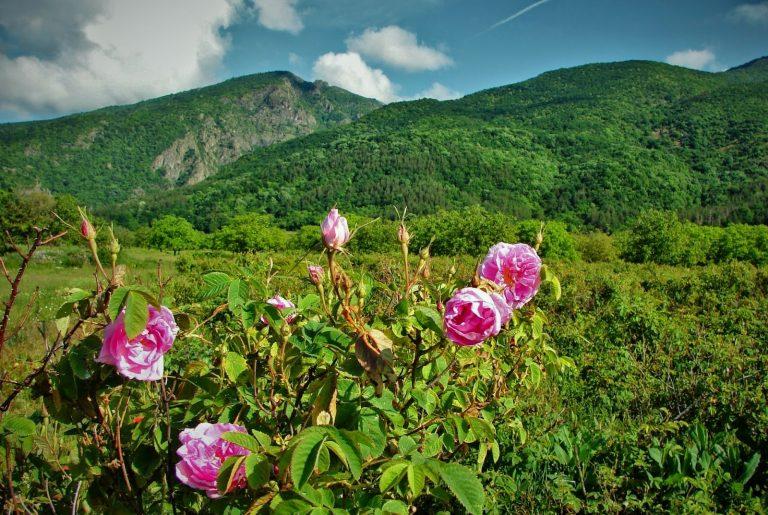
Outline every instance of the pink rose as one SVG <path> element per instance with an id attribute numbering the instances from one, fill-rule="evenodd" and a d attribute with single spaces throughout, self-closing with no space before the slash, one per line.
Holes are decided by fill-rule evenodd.
<path id="1" fill-rule="evenodd" d="M 527 303 L 536 295 L 541 281 L 540 277 L 541 261 L 535 250 L 527 244 L 510 244 L 502 242 L 492 246 L 477 272 L 480 277 L 496 283 L 504 288 L 504 296 L 511 309 L 518 309 Z"/>
<path id="2" fill-rule="evenodd" d="M 324 271 L 322 267 L 318 265 L 308 265 L 307 269 L 310 280 L 313 284 L 318 285 L 322 283 L 324 275 Z"/>
<path id="3" fill-rule="evenodd" d="M 500 294 L 486 292 L 477 288 L 465 288 L 457 291 L 451 299 L 445 304 L 444 323 L 444 330 L 447 337 L 456 344 L 463 346 L 477 345 L 489 338 L 497 335 L 511 316 L 511 311 Z"/>
<path id="4" fill-rule="evenodd" d="M 267 300 L 266 302 L 281 311 L 285 309 L 291 308 L 295 308 L 295 305 L 291 301 L 284 298 L 277 293 L 275 296 Z M 285 321 L 289 324 L 293 323 L 297 317 L 296 313 L 292 313 L 285 317 Z M 267 320 L 263 315 L 261 318 L 261 322 L 266 325 L 269 324 Z"/>
<path id="5" fill-rule="evenodd" d="M 148 322 L 146 328 L 135 338 L 129 340 L 126 333 L 123 312 L 110 324 L 105 328 L 104 333 L 103 345 L 96 361 L 115 366 L 120 374 L 128 378 L 146 381 L 158 380 L 162 378 L 164 367 L 164 355 L 171 347 L 179 330 L 169 308 L 163 307 L 158 311 L 154 306 L 149 306 Z"/>
<path id="6" fill-rule="evenodd" d="M 194 428 L 187 428 L 180 433 L 179 438 L 182 444 L 177 450 L 177 455 L 182 459 L 176 465 L 176 476 L 183 483 L 195 489 L 204 490 L 209 498 L 218 498 L 222 495 L 217 488 L 217 475 L 223 463 L 228 457 L 246 455 L 251 454 L 247 449 L 221 439 L 222 434 L 233 431 L 247 433 L 244 427 L 237 425 L 225 423 L 200 423 Z M 236 473 L 233 488 L 241 488 L 245 486 L 246 480 L 244 465 Z"/>
<path id="7" fill-rule="evenodd" d="M 339 215 L 338 210 L 333 207 L 321 225 L 321 230 L 324 243 L 329 250 L 340 250 L 343 246 L 350 238 L 350 233 L 346 218 Z"/>

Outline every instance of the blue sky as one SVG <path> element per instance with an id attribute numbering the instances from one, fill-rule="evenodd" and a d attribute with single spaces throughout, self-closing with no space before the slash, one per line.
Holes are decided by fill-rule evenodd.
<path id="1" fill-rule="evenodd" d="M 647 58 L 710 71 L 722 70 L 768 54 L 768 1 L 684 0 L 515 0 L 498 1 L 422 0 L 155 0 L 0 0 L 0 121 L 13 121 L 48 117 L 119 103 L 125 103 L 212 83 L 234 76 L 273 70 L 289 70 L 308 80 L 319 78 L 365 95 L 391 101 L 430 96 L 443 99 L 526 79 L 548 70 L 594 62 Z"/>

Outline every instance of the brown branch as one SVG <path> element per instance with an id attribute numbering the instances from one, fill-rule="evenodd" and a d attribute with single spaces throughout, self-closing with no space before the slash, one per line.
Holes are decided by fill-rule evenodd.
<path id="1" fill-rule="evenodd" d="M 3 261 L 2 266 L 4 275 L 11 285 L 11 290 L 8 299 L 5 303 L 5 307 L 0 325 L 0 354 L 1 356 L 4 345 L 8 338 L 6 334 L 12 309 L 18 296 L 20 283 L 35 252 L 40 247 L 46 245 L 59 238 L 65 236 L 65 232 L 43 239 L 43 228 L 33 227 L 36 235 L 26 254 L 15 244 L 11 238 L 10 233 L 6 230 L 6 235 L 10 244 L 21 257 L 22 261 L 13 281 Z"/>
<path id="2" fill-rule="evenodd" d="M 83 319 L 77 321 L 73 327 L 67 333 L 63 338 L 59 337 L 54 343 L 48 351 L 41 362 L 41 365 L 31 373 L 27 375 L 25 379 L 18 383 L 14 389 L 3 402 L 0 406 L 0 414 L 7 412 L 14 399 L 26 388 L 30 386 L 36 377 L 45 371 L 49 363 L 57 351 L 61 349 L 66 349 L 69 344 L 71 339 L 83 322 Z"/>

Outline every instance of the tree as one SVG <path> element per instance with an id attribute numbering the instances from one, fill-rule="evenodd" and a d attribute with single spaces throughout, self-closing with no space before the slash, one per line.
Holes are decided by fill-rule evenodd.
<path id="1" fill-rule="evenodd" d="M 682 225 L 676 213 L 667 211 L 650 210 L 644 212 L 637 218 L 626 236 L 621 253 L 622 258 L 632 262 L 640 263 L 651 262 L 674 265 L 679 263 L 683 253 L 685 239 Z"/>
<path id="2" fill-rule="evenodd" d="M 155 221 L 150 230 L 148 242 L 150 246 L 156 248 L 164 250 L 172 250 L 175 255 L 181 250 L 193 249 L 198 248 L 203 235 L 195 229 L 190 222 L 183 218 L 171 215 L 167 215 Z"/>
<path id="3" fill-rule="evenodd" d="M 263 215 L 255 213 L 249 213 L 236 216 L 212 236 L 213 248 L 239 252 L 254 251 L 277 250 L 285 248 L 289 239 L 287 232 L 273 225 L 273 217 L 269 215 Z"/>

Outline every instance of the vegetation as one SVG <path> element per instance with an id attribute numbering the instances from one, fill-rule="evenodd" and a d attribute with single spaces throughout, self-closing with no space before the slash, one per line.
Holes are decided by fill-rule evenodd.
<path id="1" fill-rule="evenodd" d="M 133 226 L 167 212 L 183 216 L 201 230 L 215 230 L 237 213 L 252 211 L 275 215 L 282 226 L 294 230 L 320 217 L 326 207 L 338 201 L 367 216 L 389 216 L 392 205 L 407 205 L 413 213 L 422 214 L 476 205 L 524 219 L 546 218 L 608 231 L 619 229 L 645 209 L 674 210 L 686 219 L 710 225 L 733 223 L 767 223 L 768 84 L 765 80 L 766 59 L 736 70 L 709 74 L 652 62 L 628 62 L 584 66 L 551 72 L 522 83 L 484 91 L 450 102 L 425 100 L 387 105 L 351 124 L 254 151 L 202 183 L 128 205 L 117 216 L 123 225 Z"/>
<path id="2" fill-rule="evenodd" d="M 38 185 L 55 193 L 69 193 L 92 207 L 110 207 L 119 201 L 201 180 L 252 149 L 353 120 L 379 106 L 377 102 L 319 82 L 310 84 L 287 72 L 274 72 L 241 77 L 219 84 L 126 106 L 112 107 L 47 121 L 7 124 L 0 124 L 0 188 L 29 188 Z"/>
<path id="3" fill-rule="evenodd" d="M 341 508 L 351 503 L 400 513 L 409 503 L 426 512 L 483 509 L 492 513 L 586 511 L 763 512 L 768 499 L 764 449 L 768 447 L 768 413 L 765 395 L 767 321 L 761 314 L 768 308 L 768 269 L 740 262 L 696 267 L 632 264 L 606 259 L 602 250 L 593 261 L 549 260 L 563 286 L 560 301 L 546 288 L 535 299 L 535 311 L 546 315 L 547 341 L 577 366 L 560 373 L 546 366 L 535 384 L 529 364 L 508 394 L 513 396 L 502 420 L 493 423 L 497 452 L 481 426 L 489 410 L 464 411 L 464 401 L 480 393 L 465 389 L 509 359 L 487 360 L 466 368 L 466 377 L 436 384 L 444 401 L 434 404 L 420 391 L 443 366 L 417 373 L 415 391 L 407 373 L 399 391 L 387 379 L 377 398 L 375 376 L 357 371 L 337 346 L 347 340 L 329 328 L 311 333 L 325 317 L 318 291 L 310 281 L 295 276 L 295 264 L 305 262 L 304 253 L 254 254 L 190 251 L 166 257 L 161 286 L 153 262 L 162 255 L 133 250 L 120 256 L 136 273 L 127 284 L 142 284 L 151 291 L 163 291 L 164 303 L 172 304 L 183 330 L 165 360 L 170 403 L 166 412 L 162 390 L 120 378 L 109 366 L 92 363 L 101 341 L 80 333 L 44 379 L 17 399 L 16 407 L 0 423 L 13 451 L 14 498 L 30 510 L 71 509 L 73 500 L 96 511 L 119 510 L 171 511 L 171 498 L 178 509 L 237 513 L 261 498 L 266 511 Z M 313 466 L 304 487 L 298 487 L 293 467 L 302 463 L 291 456 L 269 471 L 254 457 L 245 464 L 253 491 L 238 488 L 215 501 L 179 483 L 167 468 L 177 463 L 175 434 L 201 420 L 244 424 L 255 438 L 234 440 L 251 446 L 257 456 L 299 451 L 305 441 Z M 331 429 L 314 439 L 314 430 L 290 436 L 270 423 L 269 378 L 270 353 L 258 342 L 277 340 L 292 313 L 298 314 L 289 340 L 290 378 L 315 377 L 327 369 L 311 366 L 339 353 L 335 421 Z M 418 303 L 389 307 L 387 291 L 402 284 L 402 256 L 392 253 L 338 256 L 340 266 L 358 283 L 353 295 L 394 344 L 397 362 L 413 363 L 412 345 L 396 336 L 409 325 L 426 336 L 436 331 Z M 46 306 L 38 315 L 52 331 L 59 306 L 90 290 L 89 267 L 66 265 L 75 248 L 56 247 L 30 268 L 37 275 L 26 287 L 57 285 L 40 297 Z M 429 279 L 422 278 L 423 295 L 443 295 L 472 275 L 480 255 L 430 258 Z M 5 367 L 15 380 L 35 369 L 44 349 L 26 344 L 36 336 L 29 330 L 8 343 L 17 365 Z M 429 421 L 452 411 L 469 423 L 435 423 L 421 434 L 399 435 L 414 409 Z M 324 392 L 325 378 L 316 379 L 317 389 L 308 386 L 300 414 L 320 413 L 312 407 L 331 406 Z M 297 303 L 296 311 L 277 312 L 262 302 L 276 291 Z M 423 488 L 417 470 L 436 455 L 466 468 L 442 472 L 425 465 Z M 336 481 L 353 481 L 371 495 L 331 496 Z M 334 428 L 352 430 L 352 447 L 335 454 Z M 366 456 L 381 430 L 389 443 L 377 463 Z M 506 351 L 497 346 L 458 352 L 460 360 Z M 344 456 L 361 454 L 362 475 L 355 481 Z M 119 433 L 130 491 L 113 441 Z M 95 398 L 105 419 L 100 424 L 86 401 Z M 409 410 L 392 410 L 400 397 L 414 399 Z M 350 395 L 362 395 L 362 412 L 350 405 Z M 244 371 L 244 364 L 267 368 L 254 376 Z M 482 483 L 482 494 L 470 486 L 475 473 Z M 466 491 L 449 486 L 461 475 Z M 326 295 L 333 299 L 333 286 L 325 276 Z M 511 353 L 527 352 L 521 338 Z M 267 314 L 268 328 L 258 324 L 259 313 Z M 389 223 L 365 226 L 375 233 Z M 104 441 L 96 452 L 92 434 Z M 14 386 L 4 382 L 3 399 Z M 362 427 L 370 442 L 353 431 Z M 420 268 L 416 256 L 410 270 Z M 166 268 L 175 259 L 175 273 Z M 329 449 L 327 469 L 323 450 Z"/>

